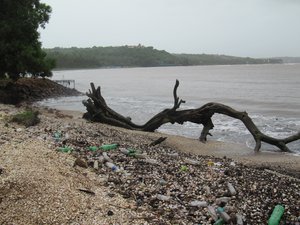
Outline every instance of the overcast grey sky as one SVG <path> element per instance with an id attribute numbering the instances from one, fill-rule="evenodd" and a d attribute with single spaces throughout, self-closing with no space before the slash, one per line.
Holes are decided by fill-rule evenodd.
<path id="1" fill-rule="evenodd" d="M 140 44 L 153 47 L 173 53 L 194 53 L 223 54 L 239 56 L 264 57 L 283 56 L 300 56 L 300 0 L 83 0 L 41 0 L 52 7 L 51 19 L 45 30 L 41 30 L 41 40 L 45 48 L 58 47 L 82 47 L 105 46 L 135 45 Z"/>

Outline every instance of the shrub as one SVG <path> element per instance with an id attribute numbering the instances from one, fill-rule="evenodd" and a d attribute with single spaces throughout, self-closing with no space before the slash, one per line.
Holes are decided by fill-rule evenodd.
<path id="1" fill-rule="evenodd" d="M 26 127 L 33 126 L 39 123 L 40 121 L 39 117 L 38 116 L 39 112 L 38 111 L 34 111 L 30 109 L 18 114 L 17 114 L 12 117 L 11 121 L 25 126 Z"/>

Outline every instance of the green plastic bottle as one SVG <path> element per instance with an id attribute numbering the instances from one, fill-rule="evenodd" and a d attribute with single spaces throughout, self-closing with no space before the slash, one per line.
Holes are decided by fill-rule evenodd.
<path id="1" fill-rule="evenodd" d="M 224 220 L 223 219 L 219 219 L 213 224 L 216 225 L 223 225 L 224 224 Z"/>
<path id="2" fill-rule="evenodd" d="M 96 146 L 90 146 L 88 149 L 91 151 L 97 151 L 99 148 Z"/>
<path id="3" fill-rule="evenodd" d="M 99 148 L 105 151 L 107 151 L 115 149 L 120 145 L 118 144 L 110 144 L 106 145 L 103 145 Z"/>
<path id="4" fill-rule="evenodd" d="M 280 220 L 282 216 L 284 213 L 284 207 L 281 205 L 276 205 L 268 221 L 268 225 L 278 225 L 280 222 Z"/>
<path id="5" fill-rule="evenodd" d="M 65 146 L 66 147 L 62 147 L 58 148 L 58 151 L 62 152 L 67 153 L 71 152 L 73 149 L 71 147 Z"/>

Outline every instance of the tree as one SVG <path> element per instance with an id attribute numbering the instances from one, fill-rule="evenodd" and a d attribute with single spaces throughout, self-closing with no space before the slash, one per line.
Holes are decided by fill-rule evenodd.
<path id="1" fill-rule="evenodd" d="M 51 7 L 37 0 L 0 0 L 0 78 L 6 75 L 13 79 L 18 79 L 19 77 L 28 75 L 45 77 L 52 75 L 51 70 L 55 65 L 54 60 L 46 58 L 46 53 L 41 48 L 41 43 L 39 40 L 40 35 L 37 28 L 45 28 L 46 23 L 49 21 L 51 11 Z"/>
<path id="2" fill-rule="evenodd" d="M 90 98 L 83 102 L 88 112 L 84 114 L 84 118 L 96 122 L 100 122 L 108 124 L 133 130 L 147 131 L 152 132 L 159 128 L 162 125 L 166 123 L 175 123 L 182 124 L 188 121 L 193 123 L 202 124 L 203 128 L 199 139 L 202 143 L 207 141 L 207 136 L 212 134 L 208 133 L 213 129 L 214 125 L 211 117 L 216 113 L 223 114 L 242 121 L 245 126 L 251 133 L 256 143 L 254 151 L 259 151 L 261 147 L 261 143 L 264 142 L 277 146 L 281 150 L 286 152 L 290 151 L 286 144 L 300 139 L 300 131 L 296 134 L 286 138 L 279 139 L 271 137 L 261 132 L 246 112 L 239 112 L 228 106 L 218 103 L 211 102 L 206 104 L 199 108 L 195 109 L 178 110 L 181 104 L 186 102 L 178 97 L 177 96 L 177 89 L 179 85 L 179 81 L 177 79 L 173 90 L 174 104 L 172 108 L 166 109 L 152 117 L 150 120 L 143 125 L 138 125 L 133 123 L 130 118 L 122 116 L 107 106 L 104 98 L 102 97 L 100 87 L 96 89 L 93 83 L 91 83 L 91 91 L 86 95 Z"/>

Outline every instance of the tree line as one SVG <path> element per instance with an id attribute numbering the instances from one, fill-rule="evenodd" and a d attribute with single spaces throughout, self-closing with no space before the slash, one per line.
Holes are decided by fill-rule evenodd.
<path id="1" fill-rule="evenodd" d="M 141 45 L 133 46 L 129 46 L 112 47 L 103 47 L 81 48 L 71 47 L 73 48 L 60 48 L 44 49 L 47 54 L 47 57 L 55 59 L 57 69 L 95 68 L 108 67 L 145 67 L 168 66 L 179 66 L 202 65 L 223 65 L 246 64 L 259 64 L 282 63 L 282 59 L 270 59 L 268 58 L 260 59 L 245 57 L 238 57 L 222 55 L 202 54 L 171 54 L 164 50 L 158 50 L 151 47 L 146 47 Z"/>

